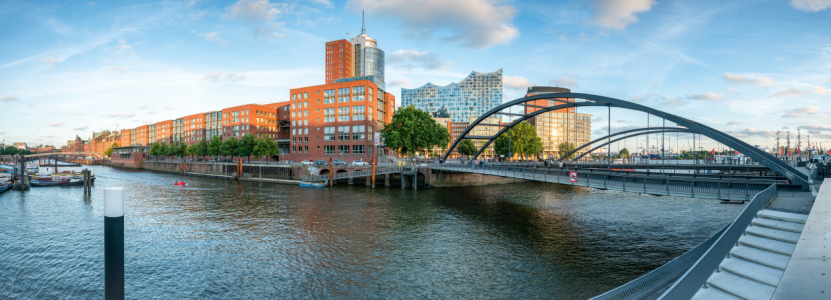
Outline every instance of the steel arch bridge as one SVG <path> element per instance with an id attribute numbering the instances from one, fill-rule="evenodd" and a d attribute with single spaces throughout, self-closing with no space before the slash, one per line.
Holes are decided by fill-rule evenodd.
<path id="1" fill-rule="evenodd" d="M 470 124 L 448 148 L 442 159 L 444 162 L 463 139 L 478 139 L 486 141 L 473 157 L 475 159 L 499 136 L 508 130 L 524 121 L 544 113 L 561 109 L 581 107 L 610 107 L 620 108 L 643 112 L 677 124 L 684 128 L 673 128 L 682 132 L 689 132 L 703 135 L 737 151 L 756 161 L 787 178 L 793 183 L 802 185 L 805 190 L 811 182 L 808 176 L 800 172 L 790 165 L 765 152 L 729 135 L 705 125 L 686 118 L 634 103 L 614 98 L 590 94 L 576 93 L 550 93 L 528 96 L 511 101 L 495 107 Z M 475 136 L 467 135 L 477 126 L 497 126 L 502 127 L 494 136 Z M 576 149 L 572 153 L 593 143 L 614 136 L 627 133 L 636 132 L 636 135 L 656 132 L 649 128 L 645 128 L 612 134 L 593 141 Z M 576 99 L 572 102 L 560 100 L 563 104 L 551 106 L 540 106 L 527 103 L 535 100 L 550 99 L 559 99 Z M 501 116 L 514 116 L 519 117 L 506 125 L 482 123 L 489 118 L 501 118 Z M 528 106 L 539 110 L 527 113 L 502 112 L 505 110 L 515 106 L 524 108 Z M 578 98 L 584 100 L 578 102 Z M 613 141 L 608 141 L 605 145 Z"/>

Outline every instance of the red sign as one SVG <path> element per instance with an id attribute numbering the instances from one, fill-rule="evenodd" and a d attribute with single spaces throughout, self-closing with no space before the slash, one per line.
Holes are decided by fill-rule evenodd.
<path id="1" fill-rule="evenodd" d="M 739 151 L 735 151 L 735 154 L 738 155 L 739 153 Z"/>
<path id="2" fill-rule="evenodd" d="M 569 181 L 572 182 L 577 182 L 577 172 L 569 172 Z"/>
<path id="3" fill-rule="evenodd" d="M 712 155 L 715 155 L 715 150 L 714 148 L 711 152 Z"/>

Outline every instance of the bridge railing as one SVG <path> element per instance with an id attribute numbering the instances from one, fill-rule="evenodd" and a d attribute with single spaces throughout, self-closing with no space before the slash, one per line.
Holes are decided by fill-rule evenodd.
<path id="1" fill-rule="evenodd" d="M 372 176 L 372 170 L 358 170 L 360 171 L 346 172 L 332 174 L 332 178 L 333 180 L 350 178 Z M 406 167 L 391 167 L 389 168 L 376 168 L 375 175 L 380 175 L 397 173 L 401 173 Z M 305 181 L 313 182 L 320 181 L 326 181 L 330 179 L 330 174 L 325 174 L 323 175 L 313 175 L 304 177 Z"/>
<path id="2" fill-rule="evenodd" d="M 750 200 L 752 196 L 768 187 L 771 182 L 763 181 L 735 180 L 731 178 L 726 181 L 722 180 L 694 179 L 681 179 L 656 176 L 634 175 L 615 173 L 585 172 L 577 171 L 572 182 L 570 176 L 574 171 L 523 166 L 428 164 L 431 169 L 476 173 L 524 179 L 590 187 L 655 194 L 693 196 L 706 194 L 708 198 L 727 198 L 734 199 L 738 197 L 743 200 Z"/>
<path id="3" fill-rule="evenodd" d="M 763 191 L 755 195 L 753 199 L 743 210 L 739 215 L 697 261 L 686 271 L 684 275 L 669 288 L 659 299 L 682 299 L 686 300 L 692 298 L 705 284 L 707 279 L 713 274 L 732 248 L 736 244 L 758 212 L 768 204 L 777 194 L 777 185 L 775 183 Z"/>
<path id="4" fill-rule="evenodd" d="M 707 240 L 673 260 L 650 272 L 638 278 L 605 293 L 590 299 L 595 300 L 618 300 L 639 299 L 645 295 L 653 292 L 663 286 L 675 280 L 704 254 L 715 242 L 727 228 L 727 226 Z"/>

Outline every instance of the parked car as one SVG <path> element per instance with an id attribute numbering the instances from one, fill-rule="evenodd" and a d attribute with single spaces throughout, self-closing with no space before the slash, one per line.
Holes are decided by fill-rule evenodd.
<path id="1" fill-rule="evenodd" d="M 334 159 L 333 162 L 334 165 L 339 166 L 347 166 L 347 163 L 344 161 L 340 159 Z"/>
<path id="2" fill-rule="evenodd" d="M 318 165 L 327 165 L 328 163 L 328 162 L 321 160 L 317 160 L 316 163 Z"/>
<path id="3" fill-rule="evenodd" d="M 353 167 L 354 166 L 369 166 L 370 164 L 366 162 L 360 160 L 356 160 L 352 162 Z"/>
<path id="4" fill-rule="evenodd" d="M 302 165 L 312 165 L 315 163 L 310 160 L 304 160 L 306 161 L 302 161 L 301 164 Z"/>

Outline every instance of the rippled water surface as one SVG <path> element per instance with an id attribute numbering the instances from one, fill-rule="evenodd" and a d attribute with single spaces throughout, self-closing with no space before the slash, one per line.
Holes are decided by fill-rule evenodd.
<path id="1" fill-rule="evenodd" d="M 0 193 L 0 298 L 103 298 L 103 187 L 125 187 L 125 294 L 130 299 L 165 298 L 336 298 L 340 299 L 389 298 L 473 298 L 477 299 L 538 298 L 578 299 L 592 297 L 642 275 L 690 249 L 729 223 L 743 207 L 736 205 L 721 205 L 714 200 L 651 196 L 538 183 L 528 183 L 480 187 L 407 190 L 340 185 L 332 189 L 302 189 L 295 186 L 186 177 L 187 188 L 169 185 L 180 177 L 175 174 L 91 167 L 98 177 L 91 197 L 85 197 L 81 187 L 48 187 Z"/>

